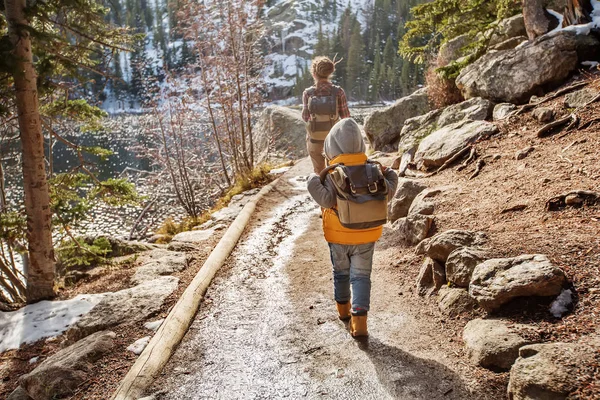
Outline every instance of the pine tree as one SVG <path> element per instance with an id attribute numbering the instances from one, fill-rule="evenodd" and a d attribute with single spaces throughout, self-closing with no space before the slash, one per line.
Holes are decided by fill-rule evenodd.
<path id="1" fill-rule="evenodd" d="M 381 59 L 380 51 L 378 47 L 375 50 L 375 59 L 372 70 L 370 76 L 369 84 L 368 89 L 368 96 L 367 100 L 371 102 L 375 102 L 379 99 L 380 87 L 381 83 L 380 81 Z"/>
<path id="2" fill-rule="evenodd" d="M 349 49 L 348 50 L 347 75 L 346 81 L 347 83 L 347 89 L 353 98 L 361 99 L 363 95 L 363 82 L 364 84 L 363 73 L 365 70 L 364 45 L 360 29 L 360 25 L 357 20 L 352 30 L 352 31 Z"/>

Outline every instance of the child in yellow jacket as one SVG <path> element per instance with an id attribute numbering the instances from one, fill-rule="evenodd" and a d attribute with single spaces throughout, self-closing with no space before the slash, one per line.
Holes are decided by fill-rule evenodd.
<path id="1" fill-rule="evenodd" d="M 329 175 L 323 183 L 317 174 L 311 174 L 308 183 L 309 193 L 323 209 L 323 228 L 325 238 L 329 244 L 331 259 L 333 266 L 334 294 L 340 319 L 345 320 L 350 319 L 350 331 L 353 337 L 367 336 L 367 313 L 370 307 L 371 275 L 375 243 L 381 236 L 382 226 L 366 229 L 350 229 L 342 226 L 336 213 L 337 191 Z M 324 150 L 328 165 L 340 163 L 349 166 L 359 165 L 367 163 L 366 148 L 358 125 L 353 119 L 343 119 L 334 125 L 325 141 Z M 393 197 L 399 179 L 393 170 L 383 168 L 388 190 L 388 199 Z"/>

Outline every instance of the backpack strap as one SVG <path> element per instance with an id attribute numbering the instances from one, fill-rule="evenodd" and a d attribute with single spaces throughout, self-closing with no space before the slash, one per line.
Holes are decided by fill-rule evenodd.
<path id="1" fill-rule="evenodd" d="M 326 167 L 324 170 L 322 170 L 319 176 L 320 178 L 321 183 L 324 183 L 327 176 L 329 172 L 333 170 L 337 167 L 344 164 L 338 163 Z"/>

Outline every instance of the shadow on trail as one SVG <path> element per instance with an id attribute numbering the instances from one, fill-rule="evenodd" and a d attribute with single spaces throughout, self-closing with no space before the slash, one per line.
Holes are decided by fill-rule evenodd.
<path id="1" fill-rule="evenodd" d="M 400 399 L 430 400 L 435 399 L 469 399 L 474 398 L 457 374 L 440 363 L 430 360 L 416 357 L 396 347 L 390 346 L 372 337 L 359 342 L 359 348 L 366 353 L 373 363 L 380 383 L 392 397 Z"/>

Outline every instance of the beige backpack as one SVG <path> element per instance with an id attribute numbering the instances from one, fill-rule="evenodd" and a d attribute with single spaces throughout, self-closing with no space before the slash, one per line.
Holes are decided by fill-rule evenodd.
<path id="1" fill-rule="evenodd" d="M 325 95 L 315 95 L 315 87 L 308 89 L 308 108 L 310 115 L 310 119 L 307 123 L 307 131 L 311 139 L 318 141 L 324 141 L 330 130 L 339 120 L 339 114 L 337 98 L 339 88 L 333 85 L 329 94 Z"/>
<path id="2" fill-rule="evenodd" d="M 335 164 L 328 167 L 321 173 L 321 179 L 323 183 L 329 173 L 337 193 L 337 205 L 335 210 L 342 226 L 351 229 L 365 229 L 377 227 L 387 223 L 387 203 L 388 187 L 380 164 L 368 160 L 366 164 L 355 166 L 346 166 L 342 164 Z"/>

